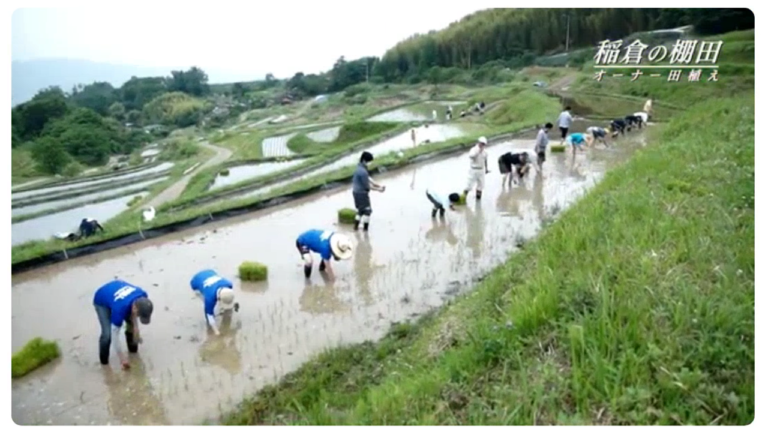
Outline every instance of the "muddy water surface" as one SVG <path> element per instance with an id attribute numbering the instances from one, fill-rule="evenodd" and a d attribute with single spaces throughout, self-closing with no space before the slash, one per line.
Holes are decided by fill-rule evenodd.
<path id="1" fill-rule="evenodd" d="M 568 154 L 550 154 L 542 178 L 535 175 L 521 186 L 503 190 L 495 161 L 499 155 L 514 148 L 530 149 L 533 140 L 506 142 L 489 148 L 492 173 L 487 176 L 486 194 L 479 204 L 471 197 L 468 205 L 446 215 L 445 222 L 431 219 L 425 187 L 438 186 L 448 191 L 463 189 L 467 170 L 466 154 L 376 177 L 388 190 L 372 194 L 373 215 L 370 234 L 352 233 L 348 227 L 335 227 L 337 209 L 352 206 L 351 191 L 346 187 L 267 211 L 80 259 L 14 277 L 12 289 L 12 345 L 14 352 L 35 336 L 58 340 L 63 352 L 62 359 L 12 384 L 12 419 L 21 424 L 195 424 L 234 407 L 239 400 L 294 369 L 325 348 L 381 337 L 392 322 L 415 317 L 470 287 L 474 280 L 506 259 L 519 243 L 536 236 L 543 219 L 570 205 L 616 163 L 625 160 L 637 145 L 625 140 L 614 150 L 595 149 L 572 160 Z M 117 276 L 146 288 L 156 308 L 151 325 L 142 327 L 143 343 L 130 371 L 120 371 L 113 353 L 110 368 L 98 365 L 98 323 L 91 303 L 95 288 Z M 324 281 L 315 268 L 311 283 L 306 285 L 294 241 L 301 232 L 309 228 L 334 229 L 349 234 L 357 244 L 352 260 L 334 263 L 336 281 Z M 195 270 L 211 267 L 234 280 L 240 308 L 220 338 L 206 332 L 202 303 L 192 293 L 188 283 Z M 269 266 L 268 283 L 242 283 L 235 278 L 238 265 L 245 260 L 257 260 Z"/>
<path id="2" fill-rule="evenodd" d="M 102 202 L 96 203 L 35 218 L 12 224 L 12 246 L 34 240 L 46 240 L 58 232 L 69 232 L 78 229 L 81 220 L 89 216 L 103 223 L 129 209 L 126 205 L 136 196 L 146 196 L 148 192 L 137 193 Z"/>
<path id="3" fill-rule="evenodd" d="M 218 174 L 210 188 L 214 189 L 234 184 L 252 178 L 263 176 L 301 164 L 306 161 L 299 159 L 296 159 L 284 162 L 267 162 L 256 164 L 251 164 L 232 167 L 228 168 L 230 174 L 226 175 Z"/>

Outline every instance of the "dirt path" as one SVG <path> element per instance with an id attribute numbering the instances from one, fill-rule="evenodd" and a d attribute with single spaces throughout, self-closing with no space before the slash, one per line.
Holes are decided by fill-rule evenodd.
<path id="1" fill-rule="evenodd" d="M 225 148 L 214 146 L 206 142 L 201 142 L 200 145 L 204 147 L 215 151 L 217 153 L 213 157 L 169 187 L 151 200 L 147 205 L 157 207 L 165 203 L 173 200 L 179 197 L 186 187 L 191 178 L 194 174 L 202 169 L 219 164 L 227 160 L 232 155 L 231 151 Z"/>
<path id="2" fill-rule="evenodd" d="M 40 178 L 42 179 L 38 179 L 18 184 L 14 185 L 12 185 L 12 191 L 16 190 L 36 184 L 40 183 L 49 179 L 45 178 Z"/>
<path id="3" fill-rule="evenodd" d="M 572 73 L 560 79 L 553 84 L 549 89 L 556 91 L 567 91 L 577 77 L 577 73 Z"/>

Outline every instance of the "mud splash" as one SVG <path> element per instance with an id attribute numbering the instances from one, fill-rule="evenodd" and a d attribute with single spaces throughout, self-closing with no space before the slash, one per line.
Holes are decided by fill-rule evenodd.
<path id="1" fill-rule="evenodd" d="M 447 214 L 444 221 L 430 219 L 431 205 L 424 190 L 432 185 L 455 190 L 463 189 L 467 170 L 466 154 L 377 177 L 387 188 L 385 193 L 372 193 L 373 214 L 370 234 L 353 233 L 347 228 L 334 226 L 337 208 L 351 206 L 351 192 L 346 188 L 194 231 L 77 259 L 14 277 L 12 291 L 12 345 L 14 352 L 35 335 L 58 340 L 63 351 L 62 359 L 12 384 L 12 416 L 20 424 L 195 424 L 233 408 L 239 400 L 297 368 L 310 357 L 327 348 L 381 337 L 391 322 L 409 319 L 442 304 L 444 300 L 469 289 L 475 280 L 507 258 L 522 243 L 534 237 L 544 221 L 571 204 L 615 164 L 624 161 L 643 141 L 639 133 L 610 150 L 594 149 L 573 159 L 568 153 L 550 155 L 544 167 L 544 178 L 535 175 L 520 186 L 504 191 L 495 162 L 499 155 L 512 149 L 531 149 L 533 140 L 514 141 L 490 147 L 486 191 L 480 204 L 470 197 L 468 206 Z M 147 289 L 156 307 L 151 326 L 143 327 L 144 342 L 128 373 L 119 370 L 113 353 L 111 368 L 100 367 L 97 356 L 98 323 L 91 304 L 94 289 L 117 275 Z M 234 279 L 239 263 L 248 258 L 269 265 L 269 281 L 257 284 L 243 284 L 235 279 L 240 311 L 232 317 L 225 334 L 218 338 L 207 333 L 202 304 L 191 292 L 188 281 L 196 270 L 209 266 Z M 311 282 L 305 283 L 294 241 L 297 235 L 308 228 L 326 228 L 348 233 L 356 242 L 355 256 L 348 262 L 334 262 L 336 280 L 324 280 L 315 269 Z"/>

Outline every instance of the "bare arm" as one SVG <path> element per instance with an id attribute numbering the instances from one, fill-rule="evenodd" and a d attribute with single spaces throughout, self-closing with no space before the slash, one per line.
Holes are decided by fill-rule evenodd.
<path id="1" fill-rule="evenodd" d="M 209 325 L 214 332 L 217 336 L 220 335 L 220 332 L 214 316 L 206 314 L 206 318 Z"/>
<path id="2" fill-rule="evenodd" d="M 111 328 L 112 332 L 111 337 L 111 342 L 114 349 L 121 363 L 124 365 L 128 362 L 128 360 L 122 346 L 122 343 L 120 337 L 120 331 L 121 327 L 116 326 L 112 323 Z"/>

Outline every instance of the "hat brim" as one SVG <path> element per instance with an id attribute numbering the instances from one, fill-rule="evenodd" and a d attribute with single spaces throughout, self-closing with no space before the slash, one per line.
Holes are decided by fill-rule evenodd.
<path id="1" fill-rule="evenodd" d="M 331 243 L 331 247 L 333 254 L 337 259 L 342 260 L 346 260 L 350 259 L 353 255 L 353 250 L 351 249 L 343 251 L 339 248 L 338 241 L 332 238 Z"/>
<path id="2" fill-rule="evenodd" d="M 150 324 L 151 320 L 151 317 L 139 317 L 140 322 L 144 325 L 146 325 Z"/>

